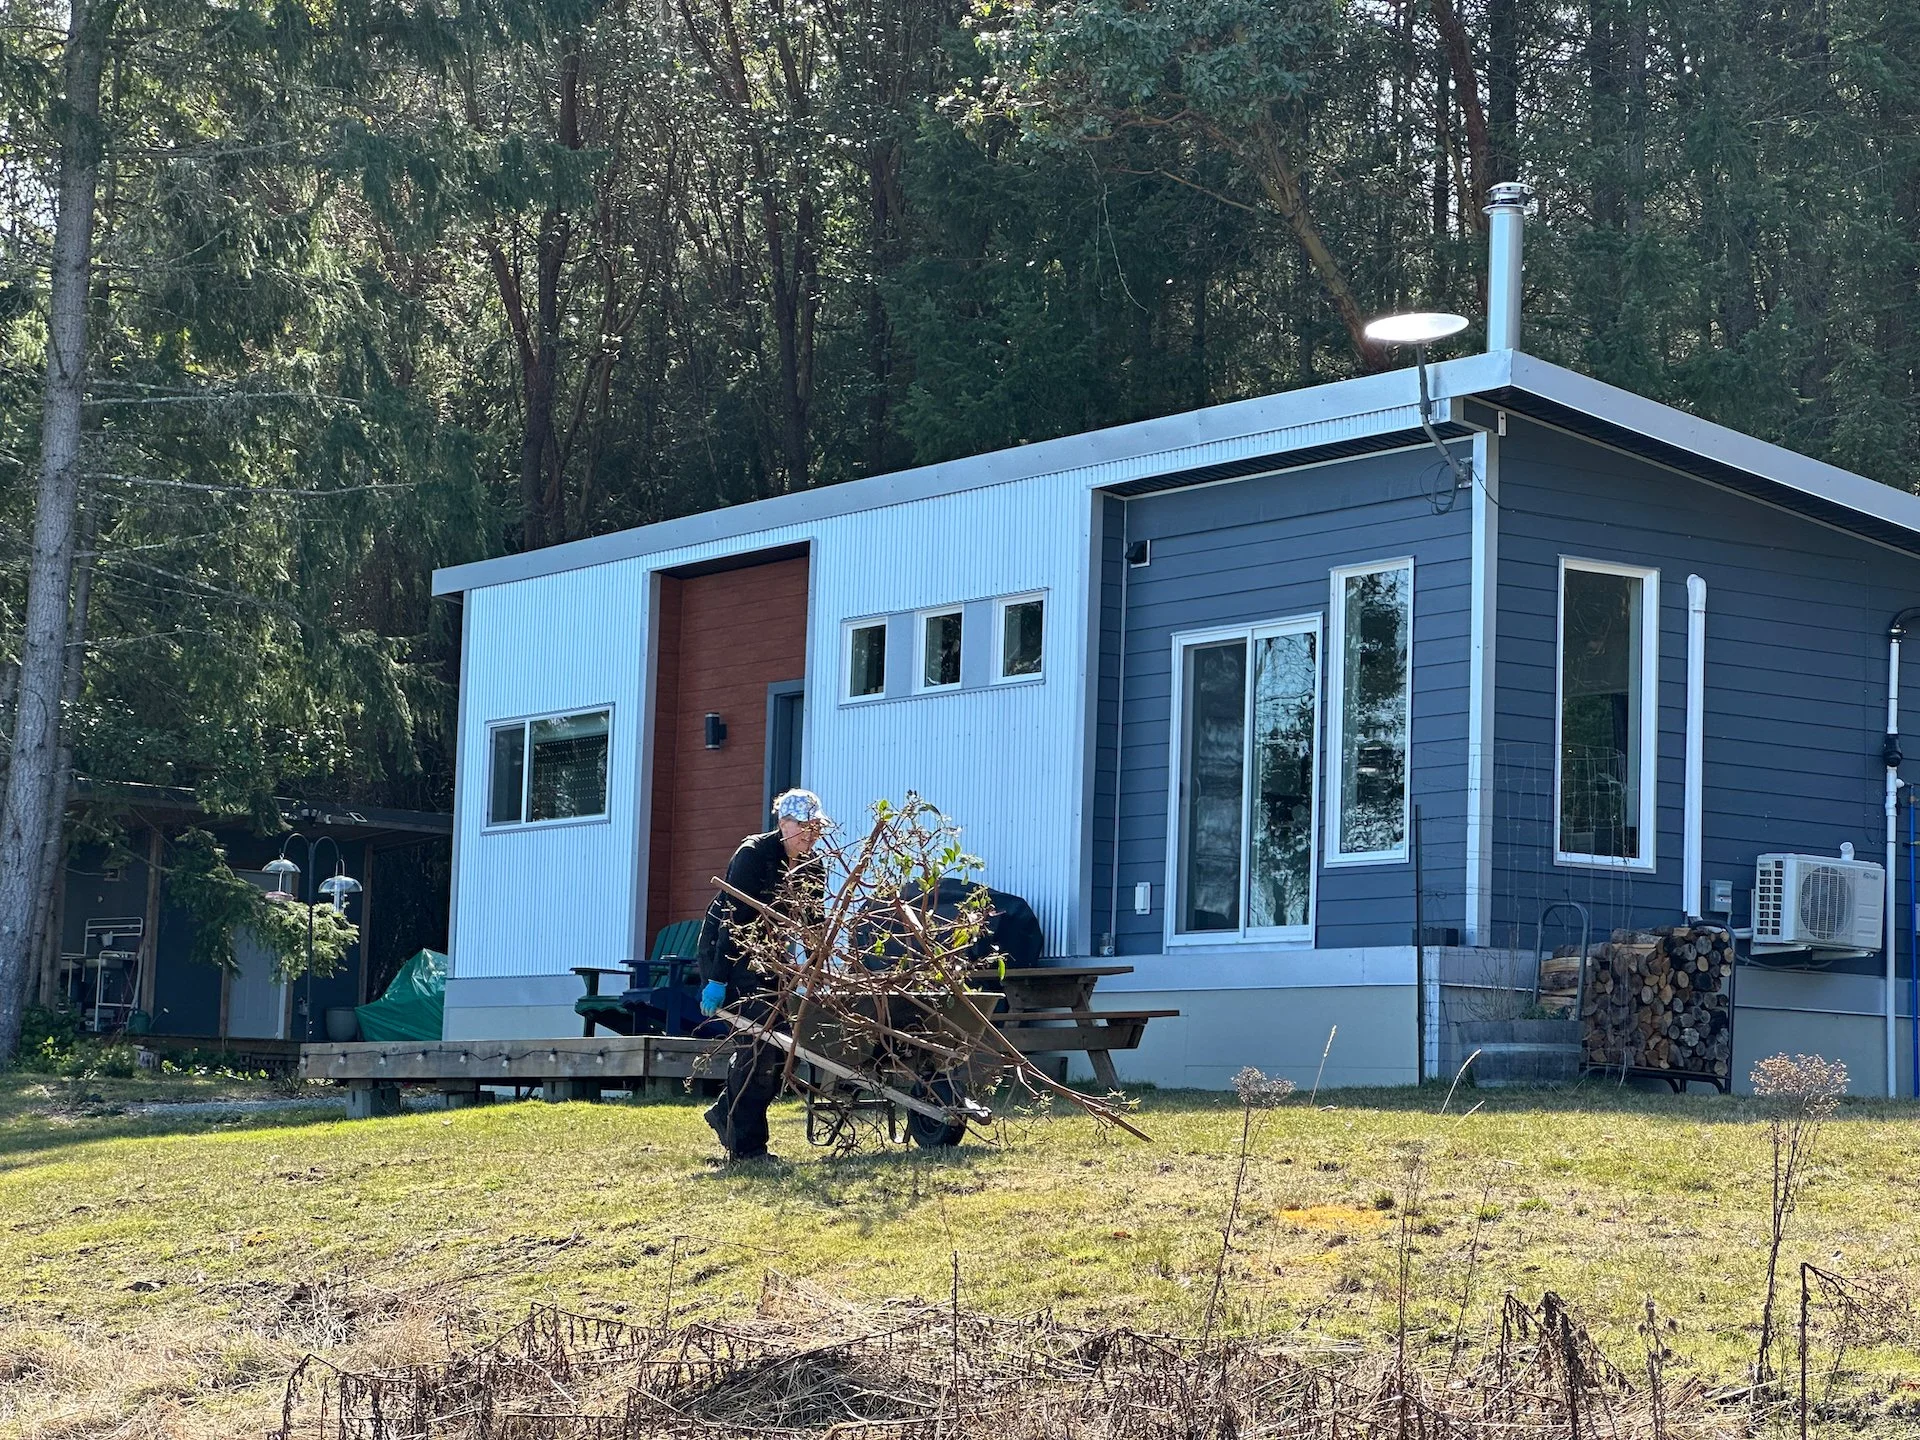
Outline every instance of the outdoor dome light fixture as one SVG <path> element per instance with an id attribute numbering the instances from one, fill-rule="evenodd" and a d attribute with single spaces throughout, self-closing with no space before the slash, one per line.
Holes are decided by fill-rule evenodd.
<path id="1" fill-rule="evenodd" d="M 1460 333 L 1468 327 L 1465 317 L 1445 312 L 1411 312 L 1383 317 L 1367 324 L 1363 333 L 1370 342 L 1385 346 L 1412 346 L 1415 351 L 1419 385 L 1419 406 L 1421 427 L 1450 470 L 1456 490 L 1472 485 L 1471 460 L 1464 469 L 1447 448 L 1433 426 L 1427 367 L 1427 349 L 1433 343 Z"/>
<path id="2" fill-rule="evenodd" d="M 290 903 L 296 898 L 290 889 L 292 879 L 301 873 L 297 863 L 283 854 L 265 864 L 264 872 L 273 877 L 274 889 L 270 890 L 265 897 L 269 902 Z"/>
<path id="3" fill-rule="evenodd" d="M 362 892 L 362 885 L 358 880 L 346 874 L 343 868 L 334 875 L 322 881 L 318 886 L 318 890 L 329 897 L 335 914 L 344 915 L 346 896 Z"/>

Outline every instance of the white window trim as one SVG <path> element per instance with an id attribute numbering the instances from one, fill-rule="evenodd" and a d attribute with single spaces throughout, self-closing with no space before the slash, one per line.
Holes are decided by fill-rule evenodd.
<path id="1" fill-rule="evenodd" d="M 992 683 L 999 685 L 1016 685 L 1038 683 L 1045 680 L 1049 608 L 1047 591 L 1035 591 L 998 598 L 994 601 Z M 1042 608 L 1041 668 L 1032 674 L 1010 675 L 1005 674 L 1005 619 L 1007 609 L 1013 605 L 1038 602 Z"/>
<path id="2" fill-rule="evenodd" d="M 887 618 L 883 615 L 846 620 L 842 624 L 841 665 L 840 703 L 847 705 L 858 705 L 876 702 L 887 698 L 887 666 L 889 657 L 883 658 L 882 685 L 878 692 L 866 695 L 854 695 L 851 691 L 853 662 L 852 643 L 856 631 L 877 628 L 885 634 L 888 628 Z"/>
<path id="3" fill-rule="evenodd" d="M 1172 654 L 1167 844 L 1163 896 L 1163 945 L 1169 949 L 1228 949 L 1247 946 L 1310 948 L 1317 920 L 1318 863 L 1309 863 L 1309 918 L 1304 926 L 1252 928 L 1245 925 L 1250 881 L 1251 755 L 1247 754 L 1242 787 L 1240 931 L 1180 932 L 1177 927 L 1182 894 L 1179 887 L 1182 742 L 1184 735 L 1184 648 L 1230 639 L 1243 639 L 1248 645 L 1247 713 L 1242 736 L 1250 736 L 1254 693 L 1251 649 L 1257 639 L 1286 634 L 1312 634 L 1315 638 L 1314 760 L 1321 765 L 1325 665 L 1324 628 L 1319 614 L 1305 614 L 1246 624 L 1180 632 L 1171 636 Z M 1320 825 L 1319 798 L 1322 787 L 1316 782 L 1310 792 L 1310 829 L 1317 840 Z M 1318 860 L 1318 843 L 1309 846 L 1309 857 Z"/>
<path id="4" fill-rule="evenodd" d="M 964 604 L 950 604 L 931 607 L 914 612 L 915 645 L 914 694 L 957 692 L 964 687 L 965 677 L 966 629 Z M 954 615 L 959 619 L 961 627 L 961 655 L 960 672 L 953 682 L 941 684 L 926 683 L 927 620 Z"/>
<path id="5" fill-rule="evenodd" d="M 1337 867 L 1406 863 L 1410 857 L 1412 766 L 1412 716 L 1414 667 L 1415 563 L 1412 555 L 1394 559 L 1339 567 L 1330 572 L 1326 678 L 1327 742 L 1325 746 L 1327 809 L 1324 864 Z M 1341 794 L 1344 716 L 1345 605 L 1342 590 L 1347 579 L 1403 569 L 1408 572 L 1408 657 L 1404 703 L 1407 719 L 1406 777 L 1403 789 L 1402 842 L 1394 849 L 1343 854 L 1339 851 L 1342 823 Z"/>
<path id="6" fill-rule="evenodd" d="M 1556 584 L 1553 789 L 1553 813 L 1555 864 L 1564 866 L 1648 872 L 1656 870 L 1657 802 L 1659 619 L 1659 569 L 1561 555 Z M 1565 580 L 1568 570 L 1633 578 L 1643 582 L 1640 672 L 1640 790 L 1638 823 L 1642 854 L 1634 858 L 1587 855 L 1565 851 L 1561 846 L 1564 695 L 1564 614 Z"/>
<path id="7" fill-rule="evenodd" d="M 609 823 L 611 818 L 613 786 L 613 740 L 617 718 L 613 702 L 600 702 L 490 721 L 485 726 L 485 776 L 482 833 L 507 833 Z M 529 812 L 533 771 L 530 732 L 532 723 L 605 711 L 607 718 L 608 764 L 607 792 L 601 811 L 594 814 L 535 820 L 525 818 Z M 494 735 L 499 731 L 518 727 L 522 734 L 522 775 L 520 820 L 494 821 L 491 816 Z"/>

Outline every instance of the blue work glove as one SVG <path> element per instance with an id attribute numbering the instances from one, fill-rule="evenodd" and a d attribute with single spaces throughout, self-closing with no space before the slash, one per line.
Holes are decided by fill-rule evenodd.
<path id="1" fill-rule="evenodd" d="M 726 986 L 724 982 L 716 980 L 707 982 L 701 992 L 699 1005 L 702 1014 L 709 1017 L 714 1016 L 726 1001 Z"/>

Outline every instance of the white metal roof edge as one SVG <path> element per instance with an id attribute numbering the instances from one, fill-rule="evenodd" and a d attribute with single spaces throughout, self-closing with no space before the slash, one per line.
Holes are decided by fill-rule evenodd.
<path id="1" fill-rule="evenodd" d="M 440 569 L 433 574 L 433 594 L 442 595 L 757 535 L 848 514 L 1014 482 L 1062 478 L 1123 462 L 1133 469 L 1157 456 L 1173 457 L 1223 442 L 1272 433 L 1283 451 L 1311 441 L 1287 442 L 1283 432 L 1380 413 L 1404 425 L 1400 412 L 1418 402 L 1415 370 L 1407 368 L 1226 404 L 732 506 L 559 545 Z M 1502 388 L 1510 379 L 1512 352 L 1493 352 L 1445 361 L 1430 370 L 1435 399 L 1455 398 Z"/>
<path id="2" fill-rule="evenodd" d="M 1379 415 L 1383 425 L 1403 426 L 1405 408 L 1418 402 L 1415 370 L 1407 368 L 1192 411 L 733 506 L 541 549 L 443 568 L 433 574 L 433 594 L 441 595 L 704 545 L 737 541 L 745 551 L 757 535 L 855 513 L 1003 484 L 1081 476 L 1089 481 L 1118 463 L 1132 473 L 1149 474 L 1162 456 L 1167 470 L 1191 468 L 1194 452 L 1225 442 L 1272 435 L 1276 454 L 1311 443 L 1312 426 Z M 1786 488 L 1920 534 L 1920 497 L 1519 352 L 1494 351 L 1442 362 L 1429 372 L 1437 401 L 1512 388 L 1755 475 Z"/>
<path id="3" fill-rule="evenodd" d="M 1920 497 L 1913 494 L 1519 352 L 1511 352 L 1511 387 L 1718 462 L 1786 488 L 1920 534 Z"/>

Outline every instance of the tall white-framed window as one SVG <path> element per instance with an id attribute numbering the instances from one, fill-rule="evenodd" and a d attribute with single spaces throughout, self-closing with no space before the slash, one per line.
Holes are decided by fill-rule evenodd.
<path id="1" fill-rule="evenodd" d="M 563 823 L 606 816 L 611 708 L 596 709 L 521 719 L 489 725 L 488 827 Z"/>
<path id="2" fill-rule="evenodd" d="M 847 622 L 844 628 L 845 687 L 843 696 L 848 702 L 882 698 L 886 691 L 886 657 L 887 623 L 884 617 Z"/>
<path id="3" fill-rule="evenodd" d="M 1401 862 L 1408 858 L 1414 563 L 1410 557 L 1334 569 L 1331 573 L 1329 657 L 1327 864 L 1340 865 Z"/>
<path id="4" fill-rule="evenodd" d="M 1313 931 L 1318 782 L 1315 772 L 1320 718 L 1320 619 L 1311 616 L 1174 636 L 1170 815 L 1168 943 L 1178 945 L 1252 940 L 1311 941 Z"/>
<path id="5" fill-rule="evenodd" d="M 1556 662 L 1555 841 L 1557 863 L 1651 870 L 1655 867 L 1659 572 L 1654 569 L 1563 556 L 1560 562 Z"/>
<path id="6" fill-rule="evenodd" d="M 961 680 L 963 613 L 958 606 L 921 612 L 916 616 L 917 647 L 916 688 L 922 692 L 959 687 Z"/>
<path id="7" fill-rule="evenodd" d="M 996 683 L 1037 680 L 1043 677 L 1045 623 L 1045 596 L 1034 593 L 999 599 L 995 605 L 995 654 L 994 677 Z"/>

